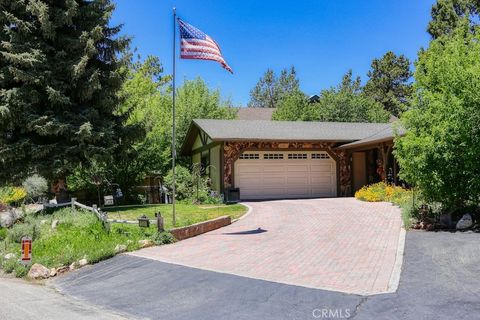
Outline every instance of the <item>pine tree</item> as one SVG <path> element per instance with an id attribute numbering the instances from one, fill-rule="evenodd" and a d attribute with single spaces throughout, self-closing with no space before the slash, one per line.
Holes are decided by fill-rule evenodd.
<path id="1" fill-rule="evenodd" d="M 369 79 L 364 87 L 364 91 L 366 95 L 383 105 L 384 109 L 393 115 L 398 117 L 401 113 L 407 109 L 408 100 L 412 94 L 412 86 L 409 82 L 412 76 L 409 59 L 402 55 L 397 56 L 392 52 L 387 52 L 382 58 L 372 60 L 371 69 L 368 73 Z"/>
<path id="2" fill-rule="evenodd" d="M 463 23 L 462 21 L 467 20 L 472 32 L 475 30 L 475 25 L 479 25 L 480 4 L 480 0 L 438 0 L 432 7 L 431 12 L 432 20 L 429 22 L 427 30 L 434 40 L 444 35 L 451 35 L 455 29 Z"/>
<path id="3" fill-rule="evenodd" d="M 283 97 L 296 92 L 299 91 L 299 81 L 296 76 L 295 68 L 293 66 L 289 69 L 291 70 L 283 69 L 280 74 L 280 78 L 276 76 L 273 70 L 268 69 L 260 79 L 254 88 L 250 91 L 250 101 L 247 107 L 268 108 L 276 108 Z"/>
<path id="4" fill-rule="evenodd" d="M 53 180 L 58 180 L 61 188 L 67 175 L 81 163 L 86 163 L 91 159 L 104 159 L 115 153 L 120 145 L 128 136 L 124 123 L 127 115 L 119 110 L 119 92 L 125 77 L 125 66 L 128 60 L 127 50 L 129 38 L 118 36 L 120 26 L 109 27 L 109 20 L 115 6 L 109 0 L 66 0 L 62 1 L 44 0 L 0 0 L 0 23 L 3 28 L 0 34 L 0 152 L 0 182 L 11 181 L 35 171 Z"/>

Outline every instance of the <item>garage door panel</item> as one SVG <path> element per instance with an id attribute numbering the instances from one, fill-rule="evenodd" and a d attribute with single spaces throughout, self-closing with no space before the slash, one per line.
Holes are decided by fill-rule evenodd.
<path id="1" fill-rule="evenodd" d="M 290 165 L 290 163 L 287 167 L 287 172 L 309 172 L 309 165 L 307 164 L 300 165 L 302 164 L 296 165 Z M 287 159 L 286 161 L 288 161 Z"/>
<path id="2" fill-rule="evenodd" d="M 268 163 L 266 160 L 265 163 L 263 165 L 263 172 L 275 173 L 284 174 L 284 173 L 286 170 L 286 166 L 283 164 L 279 165 L 278 163 Z"/>
<path id="3" fill-rule="evenodd" d="M 251 185 L 255 185 L 259 182 L 257 182 L 258 178 L 258 174 L 257 176 L 240 176 L 238 180 L 238 184 L 244 186 Z"/>
<path id="4" fill-rule="evenodd" d="M 310 171 L 313 172 L 326 172 L 331 173 L 332 169 L 332 164 L 328 163 L 324 164 L 312 164 L 310 167 Z"/>
<path id="5" fill-rule="evenodd" d="M 246 157 L 235 162 L 235 186 L 240 188 L 240 194 L 242 199 L 275 199 L 290 198 L 313 197 L 327 197 L 336 196 L 336 165 L 333 159 L 327 158 L 323 159 L 319 158 L 312 158 L 311 152 L 301 152 L 307 154 L 307 158 L 302 158 L 288 159 L 289 152 L 274 152 L 283 154 L 283 159 L 263 159 L 263 152 L 255 152 L 259 154 L 259 158 L 252 159 Z"/>
<path id="6" fill-rule="evenodd" d="M 262 172 L 262 170 L 261 166 L 257 163 L 258 164 L 242 164 L 239 168 L 243 174 L 254 173 L 258 173 Z"/>
<path id="7" fill-rule="evenodd" d="M 286 182 L 286 177 L 264 177 L 263 180 L 263 185 L 266 187 L 270 187 L 274 188 L 280 186 L 278 185 L 284 186 Z"/>
<path id="8" fill-rule="evenodd" d="M 307 175 L 303 177 L 287 177 L 287 183 L 289 188 L 297 186 L 306 186 L 308 187 L 310 183 L 309 182 L 309 178 Z"/>

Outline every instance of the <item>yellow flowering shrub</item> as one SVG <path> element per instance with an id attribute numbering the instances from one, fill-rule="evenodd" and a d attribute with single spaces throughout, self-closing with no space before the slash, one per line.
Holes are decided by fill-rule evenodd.
<path id="1" fill-rule="evenodd" d="M 403 188 L 399 186 L 395 186 L 384 182 L 380 182 L 374 184 L 363 187 L 355 193 L 355 198 L 359 200 L 370 202 L 377 202 L 384 201 L 396 203 L 401 203 L 408 200 L 411 196 L 411 191 Z"/>
<path id="2" fill-rule="evenodd" d="M 20 202 L 24 200 L 27 195 L 27 193 L 25 189 L 20 187 L 2 187 L 4 188 L 0 188 L 0 203 L 5 204 L 19 203 Z"/>

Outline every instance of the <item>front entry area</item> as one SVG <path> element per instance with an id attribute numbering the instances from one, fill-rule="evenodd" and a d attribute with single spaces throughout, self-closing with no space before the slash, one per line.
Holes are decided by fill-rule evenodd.
<path id="1" fill-rule="evenodd" d="M 336 162 L 326 151 L 246 151 L 240 155 L 239 159 L 234 162 L 234 186 L 240 189 L 240 196 L 242 200 L 269 199 L 336 197 L 337 193 Z"/>

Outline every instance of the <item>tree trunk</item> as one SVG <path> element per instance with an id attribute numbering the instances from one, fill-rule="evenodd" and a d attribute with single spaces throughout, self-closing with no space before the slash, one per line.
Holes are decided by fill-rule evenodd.
<path id="1" fill-rule="evenodd" d="M 55 195 L 55 196 L 57 203 L 64 203 L 70 201 L 70 198 L 68 194 L 68 190 L 66 181 L 66 177 L 60 177 L 58 178 L 52 182 L 52 191 Z"/>

